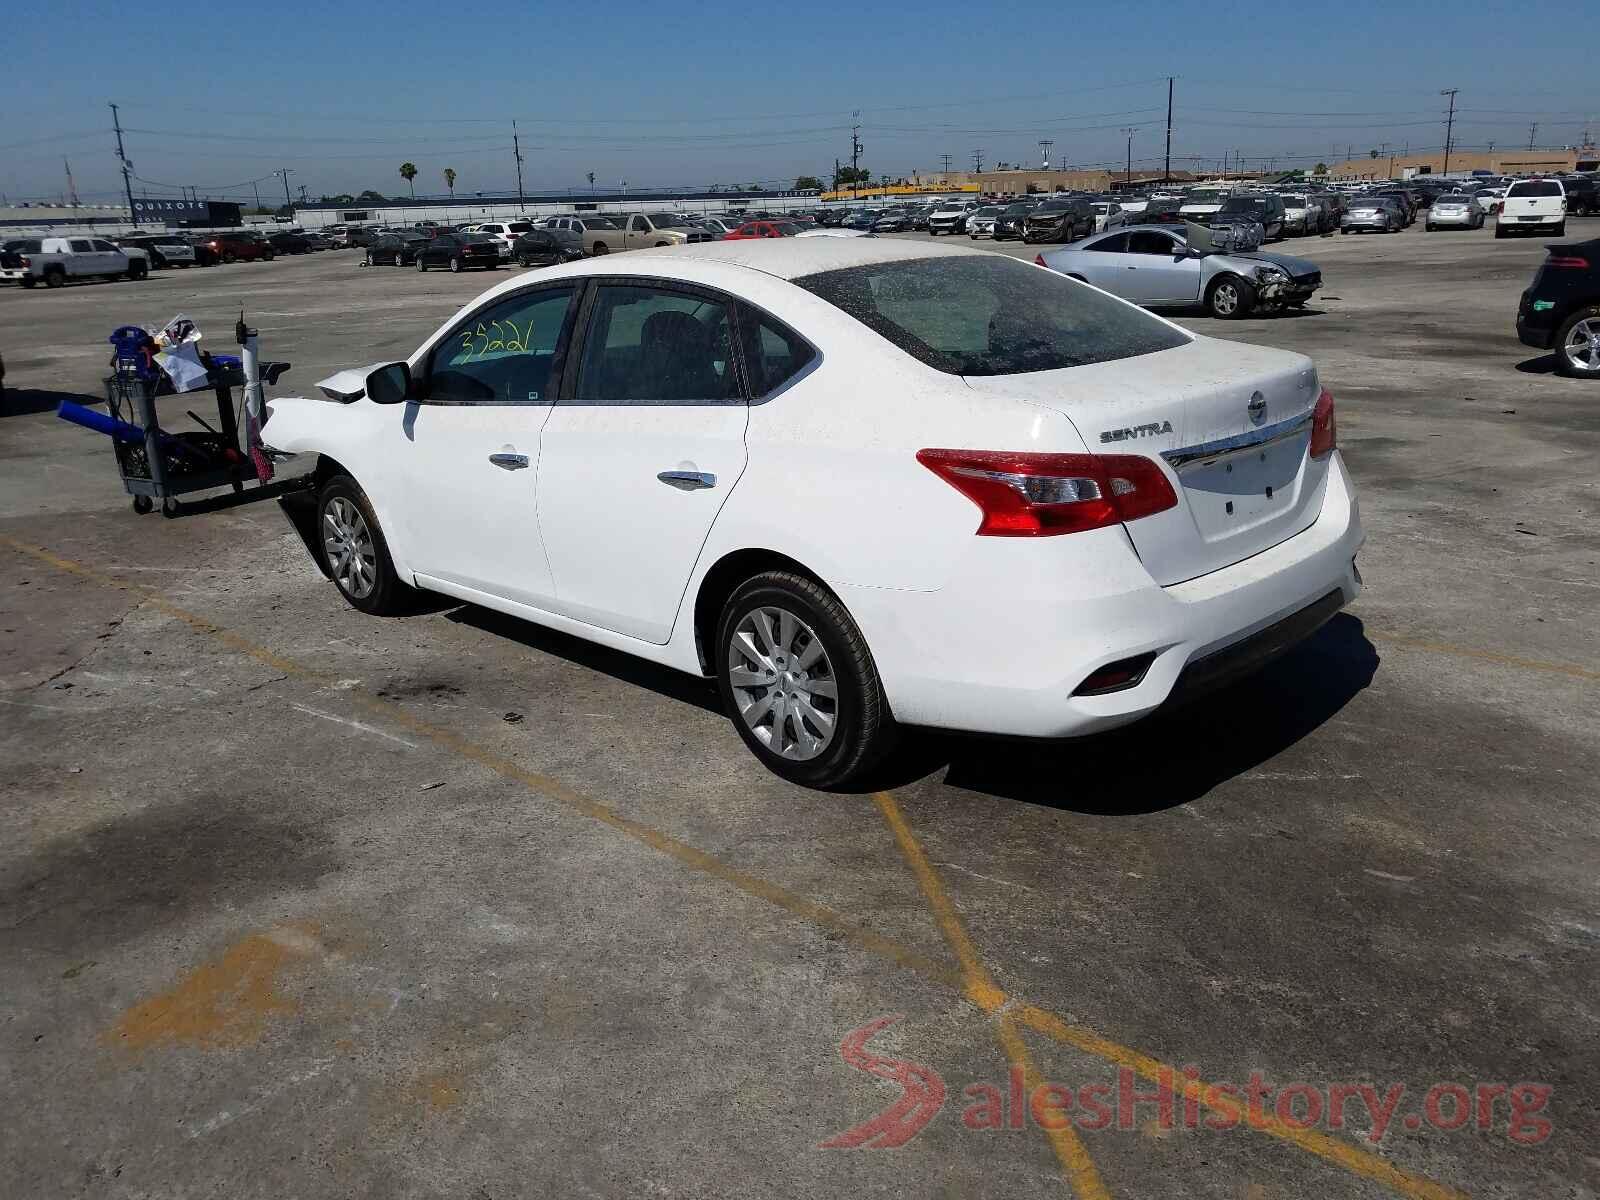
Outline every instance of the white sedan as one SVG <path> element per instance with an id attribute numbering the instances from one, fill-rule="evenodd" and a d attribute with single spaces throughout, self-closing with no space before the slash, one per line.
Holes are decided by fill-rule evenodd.
<path id="1" fill-rule="evenodd" d="M 263 437 L 278 451 L 316 454 L 318 532 L 326 570 L 350 604 L 371 614 L 402 610 L 413 587 L 483 605 L 716 681 L 736 730 L 766 767 L 798 783 L 833 788 L 859 776 L 890 748 L 897 723 L 1032 737 L 1070 737 L 1125 724 L 1249 669 L 1307 634 L 1357 595 L 1361 531 L 1352 485 L 1337 450 L 1333 406 L 1310 361 L 1294 353 L 1201 337 L 1084 284 L 1005 256 L 898 240 L 819 238 L 717 243 L 586 260 L 509 280 L 467 304 L 405 361 L 345 371 L 320 385 L 325 398 L 276 398 Z"/>

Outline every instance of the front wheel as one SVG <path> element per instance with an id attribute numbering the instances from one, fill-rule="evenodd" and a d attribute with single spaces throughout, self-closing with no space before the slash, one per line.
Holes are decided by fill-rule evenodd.
<path id="1" fill-rule="evenodd" d="M 1565 234 L 1565 222 L 1561 221 L 1556 227 L 1552 236 L 1559 237 L 1563 237 Z"/>
<path id="2" fill-rule="evenodd" d="M 391 615 L 403 610 L 413 591 L 396 575 L 385 539 L 367 496 L 352 477 L 340 473 L 328 480 L 319 493 L 317 532 L 324 566 L 345 599 L 356 609 L 374 615 Z"/>
<path id="3" fill-rule="evenodd" d="M 464 265 L 462 259 L 458 257 L 452 257 L 449 262 L 449 268 L 452 273 L 460 273 L 463 269 Z"/>
<path id="4" fill-rule="evenodd" d="M 426 269 L 426 264 L 420 256 L 415 260 L 415 267 L 418 272 L 424 272 Z"/>
<path id="5" fill-rule="evenodd" d="M 1600 305 L 1592 305 L 1578 310 L 1562 324 L 1555 341 L 1559 370 L 1564 375 L 1586 378 L 1600 378 Z"/>
<path id="6" fill-rule="evenodd" d="M 817 789 L 841 786 L 865 773 L 887 753 L 895 739 L 895 725 L 869 650 L 857 626 L 836 597 L 814 580 L 792 572 L 775 570 L 753 577 L 737 589 L 724 608 L 717 631 L 717 680 L 726 708 L 745 743 L 768 770 L 792 782 Z"/>
<path id="7" fill-rule="evenodd" d="M 1255 289 L 1248 282 L 1235 276 L 1224 276 L 1213 283 L 1207 295 L 1207 308 L 1212 315 L 1221 319 L 1239 319 L 1248 315 L 1255 305 L 1256 299 Z"/>
<path id="8" fill-rule="evenodd" d="M 596 242 L 593 249 L 593 254 L 597 256 L 609 253 L 609 248 L 604 242 Z"/>
<path id="9" fill-rule="evenodd" d="M 397 252 L 394 258 L 394 265 L 396 268 L 400 268 L 404 266 L 403 254 Z"/>

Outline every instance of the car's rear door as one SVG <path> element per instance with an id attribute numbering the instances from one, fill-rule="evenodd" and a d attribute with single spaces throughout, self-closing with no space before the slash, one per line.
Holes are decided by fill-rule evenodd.
<path id="1" fill-rule="evenodd" d="M 417 372 L 417 398 L 398 408 L 388 454 L 399 493 L 390 498 L 394 516 L 404 531 L 404 556 L 415 572 L 452 586 L 547 609 L 554 589 L 539 535 L 536 483 L 539 433 L 550 412 L 575 314 L 576 285 L 554 284 L 523 289 L 493 301 L 465 318 L 437 344 Z"/>
<path id="2" fill-rule="evenodd" d="M 743 472 L 748 408 L 743 371 L 732 334 L 733 304 L 726 295 L 685 284 L 640 277 L 612 277 L 589 288 L 561 395 L 541 435 L 538 488 L 539 523 L 555 584 L 555 611 L 598 627 L 658 644 L 667 642 L 685 587 L 714 520 Z"/>

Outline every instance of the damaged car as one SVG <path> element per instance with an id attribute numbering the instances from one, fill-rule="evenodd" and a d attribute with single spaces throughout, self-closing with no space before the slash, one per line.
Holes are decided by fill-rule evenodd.
<path id="1" fill-rule="evenodd" d="M 1036 257 L 1035 262 L 1145 307 L 1202 305 L 1213 316 L 1227 320 L 1304 305 L 1321 286 L 1320 268 L 1306 259 L 1242 248 L 1227 238 L 1228 229 L 1215 230 L 1191 224 L 1184 227 L 1136 227 L 1112 231 Z"/>

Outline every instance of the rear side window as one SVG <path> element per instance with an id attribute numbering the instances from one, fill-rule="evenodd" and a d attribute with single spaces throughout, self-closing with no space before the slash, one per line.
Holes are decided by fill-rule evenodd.
<path id="1" fill-rule="evenodd" d="M 584 340 L 575 398 L 579 403 L 632 404 L 743 402 L 743 395 L 732 358 L 727 303 L 693 294 L 642 286 L 607 285 L 598 289 Z"/>
<path id="2" fill-rule="evenodd" d="M 1513 184 L 1507 193 L 1508 197 L 1557 197 L 1563 195 L 1563 190 L 1559 183 L 1552 181 L 1527 181 Z"/>
<path id="3" fill-rule="evenodd" d="M 87 253 L 92 252 L 92 246 L 90 241 L 86 239 L 74 239 L 69 242 L 70 250 L 77 253 Z"/>
<path id="4" fill-rule="evenodd" d="M 751 395 L 759 398 L 774 392 L 805 369 L 816 356 L 813 347 L 792 330 L 767 314 L 745 307 L 743 314 L 745 329 L 745 362 L 750 378 Z"/>
<path id="5" fill-rule="evenodd" d="M 1129 358 L 1187 344 L 1190 338 L 1147 314 L 1056 273 L 996 255 L 960 256 L 869 264 L 797 278 L 795 283 L 849 314 L 922 363 L 949 374 L 991 376 L 1036 372 Z"/>

